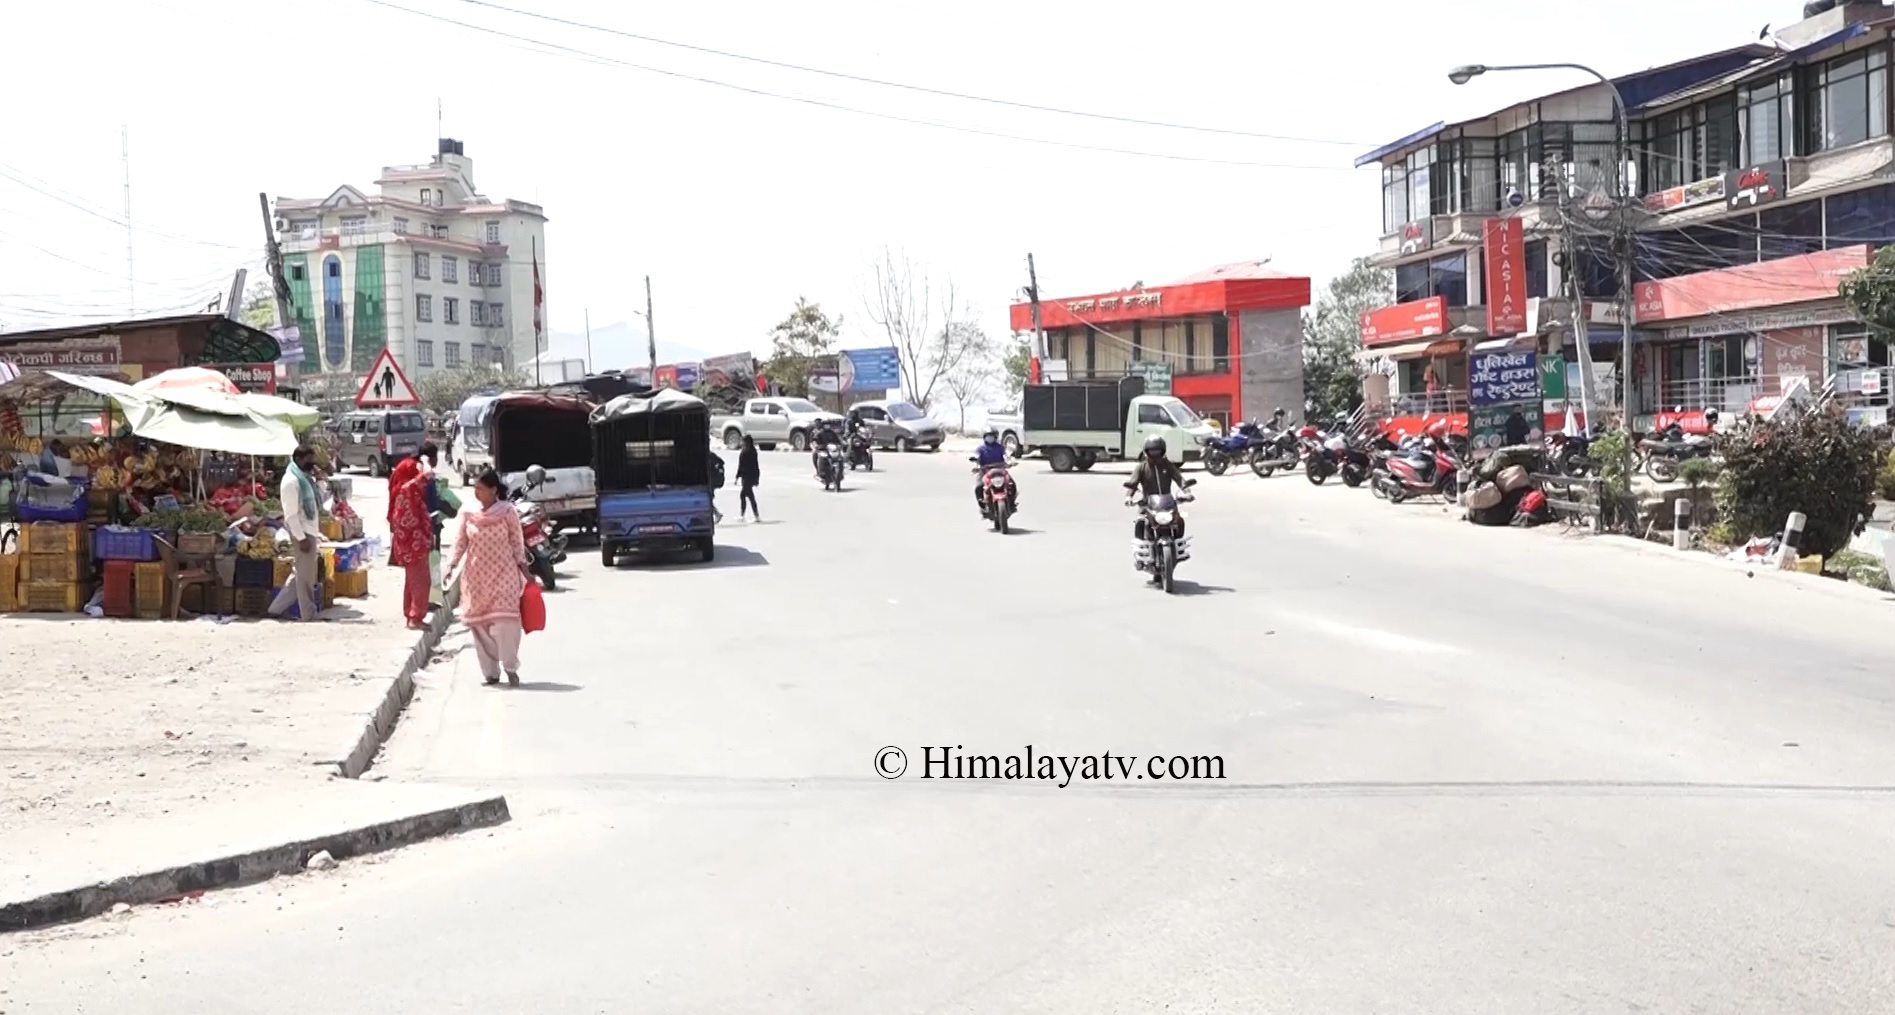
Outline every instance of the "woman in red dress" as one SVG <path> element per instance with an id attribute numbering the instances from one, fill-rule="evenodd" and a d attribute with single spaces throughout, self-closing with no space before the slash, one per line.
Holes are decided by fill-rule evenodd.
<path id="1" fill-rule="evenodd" d="M 404 612 L 409 629 L 424 627 L 429 608 L 431 587 L 429 562 L 434 540 L 431 515 L 428 506 L 428 493 L 434 481 L 433 467 L 426 456 L 428 447 L 401 462 L 390 473 L 388 492 L 388 519 L 391 535 L 391 563 L 404 570 Z"/>

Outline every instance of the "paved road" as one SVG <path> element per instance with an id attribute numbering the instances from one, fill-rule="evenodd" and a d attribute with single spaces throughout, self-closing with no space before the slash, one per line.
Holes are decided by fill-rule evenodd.
<path id="1" fill-rule="evenodd" d="M 1191 520 L 1199 551 L 1176 598 L 1140 586 L 1113 477 L 1022 470 L 1027 531 L 1001 538 L 978 527 L 958 456 L 894 456 L 842 495 L 820 493 L 793 455 L 765 456 L 764 525 L 730 526 L 716 565 L 602 570 L 594 556 L 575 557 L 549 633 L 529 641 L 526 691 L 488 691 L 463 668 L 423 694 L 383 764 L 389 776 L 503 786 L 518 817 L 508 828 L 314 876 L 33 939 L 0 939 L 0 1012 L 429 1012 L 1458 1012 L 1886 1012 L 1895 1009 L 1894 693 L 1888 680 L 1890 602 L 1873 594 L 1537 532 L 1471 529 L 1422 504 L 1391 508 L 1355 491 L 1237 475 L 1208 481 Z M 919 779 L 925 746 L 1005 754 L 1220 757 L 1223 781 L 960 782 Z M 888 781 L 872 765 L 884 745 L 904 748 L 910 771 Z"/>

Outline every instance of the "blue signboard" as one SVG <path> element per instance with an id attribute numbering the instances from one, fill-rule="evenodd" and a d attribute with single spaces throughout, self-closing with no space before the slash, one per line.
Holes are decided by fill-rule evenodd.
<path id="1" fill-rule="evenodd" d="M 1470 400 L 1475 406 L 1538 402 L 1542 399 L 1541 381 L 1534 351 L 1482 353 L 1471 358 L 1469 374 Z"/>
<path id="2" fill-rule="evenodd" d="M 699 378 L 699 364 L 679 364 L 675 366 L 676 385 L 678 390 L 688 392 L 696 388 Z"/>
<path id="3" fill-rule="evenodd" d="M 898 389 L 901 385 L 900 359 L 894 346 L 843 351 L 842 355 L 848 359 L 852 378 L 849 390 L 862 391 L 884 391 Z"/>

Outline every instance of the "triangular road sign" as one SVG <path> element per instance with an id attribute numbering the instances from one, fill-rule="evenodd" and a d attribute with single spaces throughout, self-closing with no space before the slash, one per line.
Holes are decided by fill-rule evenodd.
<path id="1" fill-rule="evenodd" d="M 377 358 L 362 383 L 355 398 L 356 405 L 361 408 L 404 407 L 418 405 L 420 401 L 412 384 L 395 360 L 391 351 L 384 349 Z"/>

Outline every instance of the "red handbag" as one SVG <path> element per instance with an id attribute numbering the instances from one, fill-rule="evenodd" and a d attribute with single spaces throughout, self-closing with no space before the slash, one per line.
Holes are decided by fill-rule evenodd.
<path id="1" fill-rule="evenodd" d="M 546 620 L 546 610 L 541 588 L 536 581 L 528 580 L 524 586 L 520 608 L 521 625 L 524 633 L 534 633 L 545 630 Z"/>

